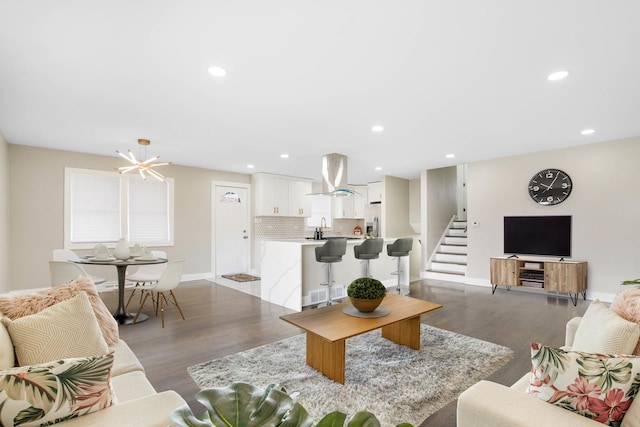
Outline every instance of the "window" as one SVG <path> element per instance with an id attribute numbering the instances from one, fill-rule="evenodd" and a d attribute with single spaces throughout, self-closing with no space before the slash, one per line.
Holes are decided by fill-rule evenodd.
<path id="1" fill-rule="evenodd" d="M 132 243 L 159 246 L 173 245 L 173 196 L 174 180 L 168 177 L 165 182 L 143 179 L 136 175 L 121 175 L 117 173 L 82 169 L 65 168 L 65 248 L 75 249 L 90 248 L 99 243 L 114 244 L 122 237 Z"/>

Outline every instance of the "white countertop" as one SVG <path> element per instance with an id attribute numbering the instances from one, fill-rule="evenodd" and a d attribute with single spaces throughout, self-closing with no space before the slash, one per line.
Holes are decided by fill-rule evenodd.
<path id="1" fill-rule="evenodd" d="M 307 246 L 317 246 L 322 245 L 329 240 L 328 239 L 320 240 L 309 239 L 303 238 L 271 238 L 267 239 L 263 239 L 263 241 L 268 242 L 272 242 L 293 243 L 302 245 Z M 347 244 L 361 244 L 365 240 L 364 236 L 348 235 L 350 236 L 327 236 L 330 237 L 347 237 Z M 396 239 L 389 239 L 385 238 L 384 242 L 390 242 Z"/>

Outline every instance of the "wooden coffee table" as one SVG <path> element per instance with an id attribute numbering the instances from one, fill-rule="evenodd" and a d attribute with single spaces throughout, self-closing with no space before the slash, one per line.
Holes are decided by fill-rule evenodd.
<path id="1" fill-rule="evenodd" d="M 388 339 L 416 350 L 420 349 L 420 315 L 441 308 L 442 305 L 392 293 L 388 293 L 381 305 L 386 307 L 391 311 L 387 316 L 376 318 L 362 318 L 347 315 L 342 311 L 344 307 L 352 304 L 348 302 L 321 308 L 306 310 L 301 312 L 280 316 L 281 319 L 307 331 L 306 344 L 306 363 L 336 382 L 344 384 L 345 372 L 345 339 L 353 337 L 382 327 L 382 336 Z"/>

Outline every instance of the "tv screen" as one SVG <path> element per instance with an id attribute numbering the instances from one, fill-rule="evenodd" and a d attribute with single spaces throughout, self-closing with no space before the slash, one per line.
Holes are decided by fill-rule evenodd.
<path id="1" fill-rule="evenodd" d="M 504 221 L 504 254 L 511 254 L 542 255 L 548 256 L 571 257 L 571 234 L 572 216 L 505 216 Z"/>

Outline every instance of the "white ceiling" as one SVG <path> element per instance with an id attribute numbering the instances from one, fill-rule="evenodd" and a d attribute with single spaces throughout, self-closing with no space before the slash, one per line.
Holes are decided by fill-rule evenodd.
<path id="1" fill-rule="evenodd" d="M 114 156 L 114 167 L 127 164 L 114 153 L 129 148 L 138 154 L 137 138 L 152 139 L 147 152 L 178 164 L 245 173 L 264 171 L 320 179 L 321 155 L 336 152 L 349 156 L 349 183 L 376 181 L 382 174 L 414 179 L 423 170 L 472 161 L 640 135 L 640 2 L 635 0 L 458 0 L 387 0 L 234 0 L 112 0 L 103 2 L 80 0 L 1 0 L 0 7 L 0 129 L 10 143 Z M 572 70 L 567 80 L 549 83 L 545 76 L 559 69 Z M 228 69 L 228 76 L 219 80 L 206 72 L 214 64 Z M 597 128 L 594 136 L 579 135 L 584 128 Z M 379 135 L 370 130 L 377 123 L 386 127 Z M 285 161 L 278 156 L 284 151 L 291 156 Z M 445 159 L 447 153 L 456 153 L 455 159 Z"/>

